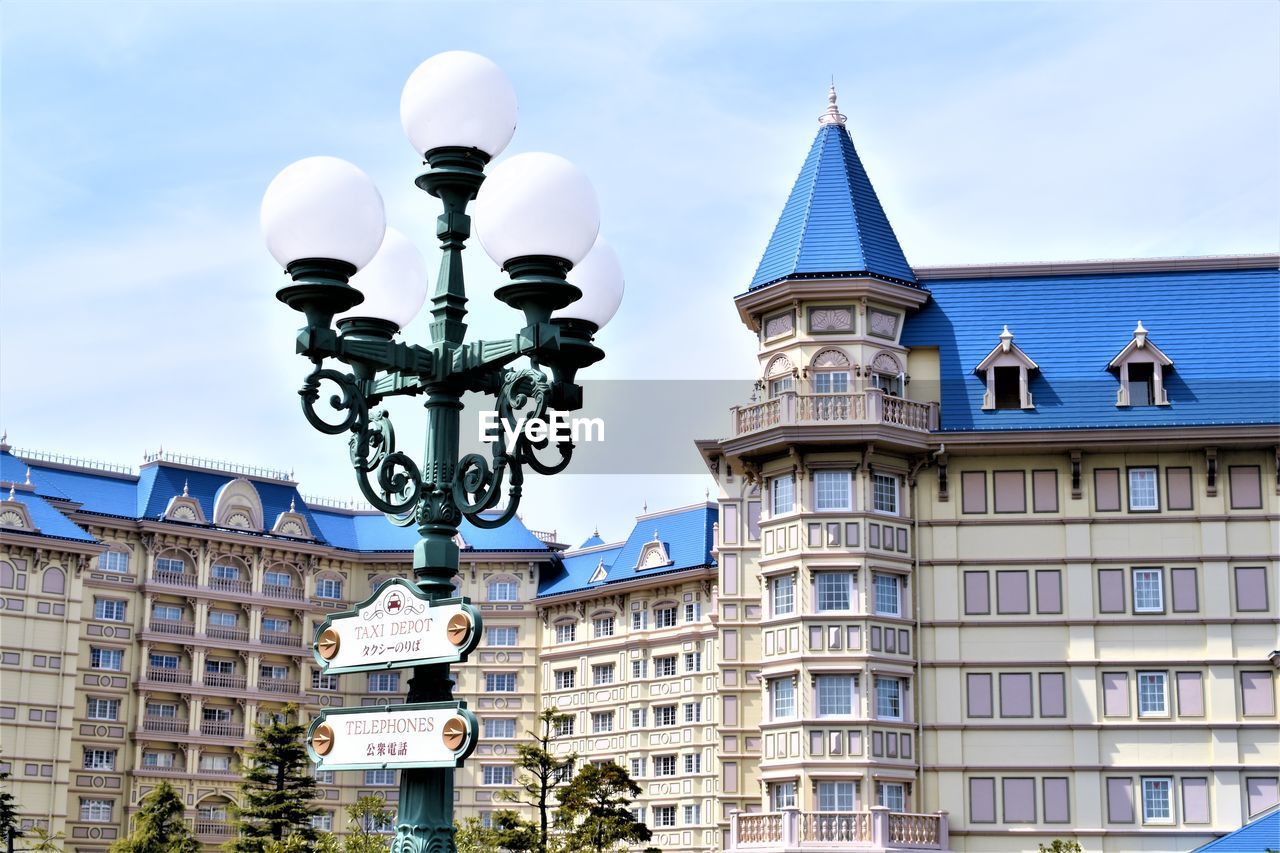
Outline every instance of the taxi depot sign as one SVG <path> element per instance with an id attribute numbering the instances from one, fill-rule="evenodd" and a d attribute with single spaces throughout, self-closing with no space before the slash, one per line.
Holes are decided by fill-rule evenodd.
<path id="1" fill-rule="evenodd" d="M 307 747 L 311 760 L 322 770 L 346 770 L 437 767 L 444 768 L 460 767 L 476 746 L 477 720 L 461 701 L 328 710 L 323 711 L 311 722 L 307 737 Z"/>
<path id="2" fill-rule="evenodd" d="M 336 674 L 461 661 L 477 646 L 483 630 L 480 611 L 462 597 L 431 601 L 412 584 L 396 577 L 383 583 L 373 595 L 354 610 L 331 615 L 318 627 L 313 652 L 324 673 Z"/>

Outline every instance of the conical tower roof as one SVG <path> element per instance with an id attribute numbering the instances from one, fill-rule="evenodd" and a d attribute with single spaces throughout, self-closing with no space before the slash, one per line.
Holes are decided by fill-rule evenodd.
<path id="1" fill-rule="evenodd" d="M 752 281 L 752 289 L 788 278 L 819 278 L 864 275 L 915 285 L 916 280 L 855 148 L 836 103 L 835 85 L 831 86 L 828 111 L 819 118 L 820 127 Z"/>

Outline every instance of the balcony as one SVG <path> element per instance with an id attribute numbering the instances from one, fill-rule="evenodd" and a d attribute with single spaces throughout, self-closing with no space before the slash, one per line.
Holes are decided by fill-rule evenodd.
<path id="1" fill-rule="evenodd" d="M 236 689 L 245 689 L 246 685 L 246 677 L 232 674 L 216 673 L 205 673 L 203 683 L 205 686 L 212 687 Z"/>
<path id="2" fill-rule="evenodd" d="M 242 642 L 247 642 L 249 638 L 249 632 L 245 629 L 209 625 L 206 629 L 205 633 L 207 638 L 216 639 L 221 639 Z"/>
<path id="3" fill-rule="evenodd" d="M 931 814 L 895 813 L 878 806 L 866 812 L 801 812 L 792 810 L 770 813 L 736 813 L 731 815 L 731 834 L 730 851 L 745 850 L 781 853 L 786 851 L 823 850 L 834 851 L 949 850 L 949 829 L 946 812 Z"/>
<path id="4" fill-rule="evenodd" d="M 193 588 L 197 586 L 197 582 L 196 575 L 192 573 L 156 570 L 152 572 L 151 580 L 156 583 L 169 586 L 185 588 Z"/>
<path id="5" fill-rule="evenodd" d="M 282 694 L 298 694 L 300 685 L 298 681 L 263 677 L 258 680 L 258 689 L 264 692 Z"/>
<path id="6" fill-rule="evenodd" d="M 147 667 L 146 676 L 148 681 L 167 684 L 192 684 L 192 671 L 165 667 Z"/>
<path id="7" fill-rule="evenodd" d="M 213 590 L 229 592 L 241 594 L 251 594 L 252 588 L 250 581 L 235 579 L 214 577 L 210 579 L 209 588 Z"/>
<path id="8" fill-rule="evenodd" d="M 194 636 L 194 623 L 189 621 L 162 619 L 157 619 L 153 618 L 150 622 L 149 627 L 150 631 L 156 633 L 184 636 Z"/>
<path id="9" fill-rule="evenodd" d="M 187 734 L 189 730 L 188 720 L 170 717 L 144 717 L 142 723 L 142 730 L 146 732 L 173 734 Z"/>
<path id="10" fill-rule="evenodd" d="M 875 389 L 861 393 L 820 395 L 784 393 L 775 398 L 748 406 L 731 408 L 735 438 L 775 427 L 817 425 L 889 425 L 925 434 L 939 427 L 939 406 L 935 403 L 925 403 L 887 395 Z"/>
<path id="11" fill-rule="evenodd" d="M 238 739 L 244 739 L 244 725 L 239 723 L 203 720 L 200 726 L 200 734 L 212 737 L 218 737 Z M 206 772 L 202 767 L 201 772 Z"/>
<path id="12" fill-rule="evenodd" d="M 303 592 L 301 588 L 290 585 L 272 584 L 264 584 L 262 591 L 264 597 L 276 599 L 295 601 L 299 601 L 303 599 Z"/>
<path id="13" fill-rule="evenodd" d="M 230 838 L 234 832 L 234 826 L 229 822 L 198 819 L 194 823 L 194 835 L 203 838 Z"/>
<path id="14" fill-rule="evenodd" d="M 279 632 L 268 632 L 264 631 L 260 638 L 261 642 L 266 645 L 293 647 L 301 647 L 302 643 L 302 635 Z"/>

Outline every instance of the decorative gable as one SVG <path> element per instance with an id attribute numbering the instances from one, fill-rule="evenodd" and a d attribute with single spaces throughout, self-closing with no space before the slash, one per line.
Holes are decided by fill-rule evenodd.
<path id="1" fill-rule="evenodd" d="M 1013 343 L 1014 335 L 1005 324 L 999 338 L 1000 343 L 975 367 L 975 372 L 985 374 L 986 386 L 982 408 L 986 410 L 1003 409 L 1031 409 L 1035 407 L 1028 387 L 1030 371 L 1039 369 L 1037 364 L 1019 347 Z"/>
<path id="2" fill-rule="evenodd" d="M 673 562 L 669 556 L 665 545 L 658 537 L 658 533 L 655 529 L 653 541 L 646 543 L 643 547 L 636 566 L 637 570 L 658 568 L 671 565 Z"/>
<path id="3" fill-rule="evenodd" d="M 1148 333 L 1140 320 L 1133 333 L 1133 339 L 1109 362 L 1108 369 L 1118 371 L 1120 386 L 1117 392 L 1116 407 L 1143 406 L 1168 406 L 1169 402 L 1163 384 L 1164 369 L 1173 365 L 1173 361 L 1148 339 Z"/>
<path id="4" fill-rule="evenodd" d="M 27 507 L 24 503 L 16 499 L 14 488 L 11 484 L 7 499 L 0 502 L 0 527 L 38 532 L 38 528 L 33 522 Z"/>
<path id="5" fill-rule="evenodd" d="M 296 503 L 291 499 L 289 510 L 279 514 L 271 531 L 273 534 L 298 538 L 313 538 L 311 534 L 305 517 L 296 511 Z"/>
<path id="6" fill-rule="evenodd" d="M 215 498 L 214 514 L 215 524 L 225 527 L 258 530 L 263 530 L 263 513 L 260 499 L 254 486 L 245 478 L 238 478 L 227 483 L 219 490 Z"/>
<path id="7" fill-rule="evenodd" d="M 163 519 L 190 523 L 206 524 L 207 521 L 200 503 L 189 495 L 188 485 L 184 483 L 183 494 L 171 498 L 163 514 Z"/>
<path id="8" fill-rule="evenodd" d="M 589 580 L 590 583 L 596 583 L 603 582 L 607 576 L 607 570 L 603 559 L 602 558 L 593 572 Z"/>

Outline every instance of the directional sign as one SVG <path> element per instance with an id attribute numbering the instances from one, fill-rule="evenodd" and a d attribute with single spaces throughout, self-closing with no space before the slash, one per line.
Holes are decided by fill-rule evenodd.
<path id="1" fill-rule="evenodd" d="M 313 762 L 322 770 L 350 770 L 415 767 L 459 767 L 476 746 L 477 720 L 462 702 L 436 702 L 329 710 L 323 711 L 310 725 L 307 741 L 308 751 Z"/>
<path id="2" fill-rule="evenodd" d="M 481 613 L 463 597 L 431 601 L 412 584 L 397 577 L 384 582 L 373 595 L 354 610 L 331 615 L 318 627 L 313 652 L 324 673 L 334 674 L 462 661 L 478 644 L 482 629 Z"/>

